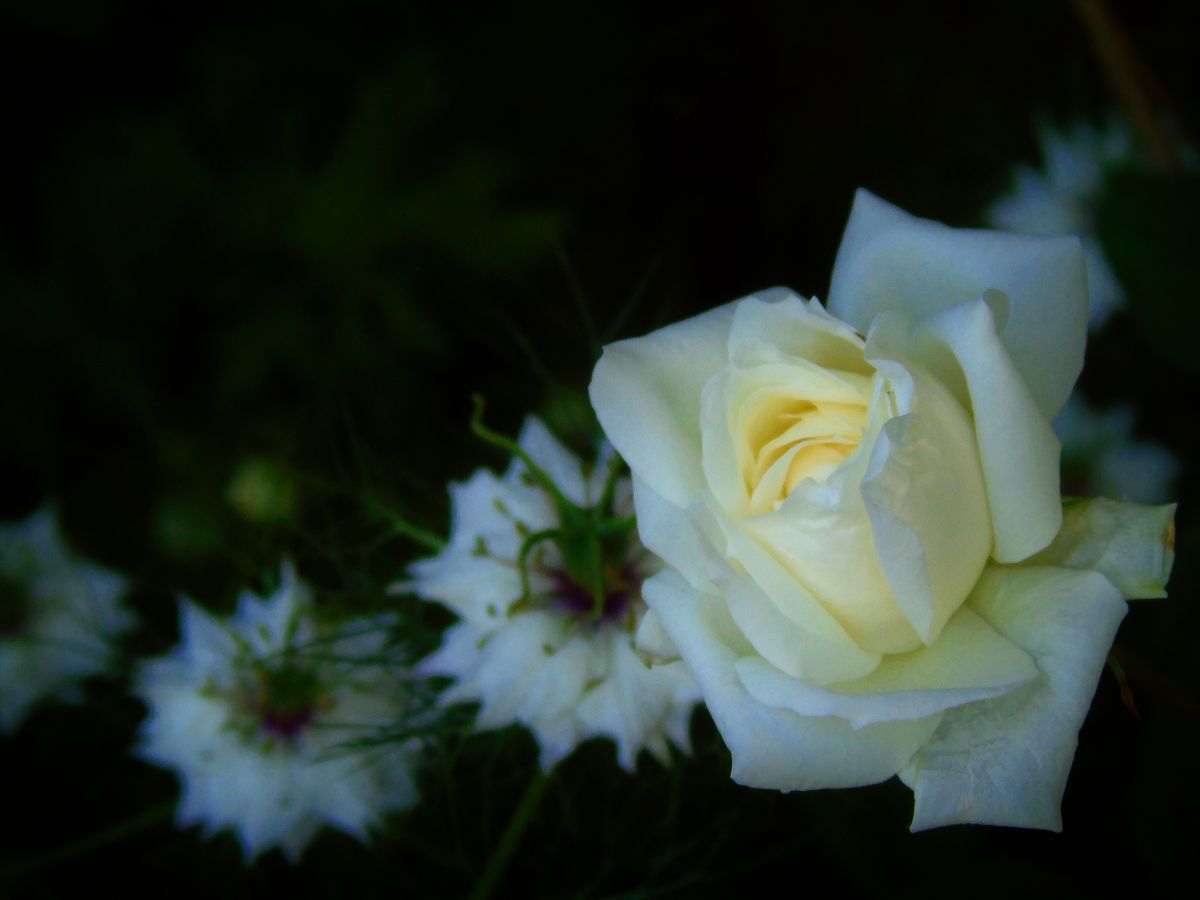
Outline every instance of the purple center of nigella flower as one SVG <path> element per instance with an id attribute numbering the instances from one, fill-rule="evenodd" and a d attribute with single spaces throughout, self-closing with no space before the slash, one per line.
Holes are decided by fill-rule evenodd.
<path id="1" fill-rule="evenodd" d="M 276 667 L 261 666 L 256 673 L 256 685 L 249 698 L 249 713 L 258 720 L 258 727 L 267 735 L 289 741 L 295 741 L 314 720 L 320 707 L 321 686 L 314 669 L 286 659 L 283 664 Z"/>
<path id="2" fill-rule="evenodd" d="M 632 571 L 632 567 L 626 566 L 613 578 L 605 578 L 605 592 L 599 617 L 600 621 L 609 622 L 617 621 L 628 612 L 634 593 L 640 588 L 640 578 Z M 555 582 L 554 593 L 558 603 L 570 613 L 581 616 L 591 616 L 596 601 L 591 591 L 581 586 L 564 573 L 559 572 L 552 575 Z"/>
<path id="3" fill-rule="evenodd" d="M 282 712 L 269 710 L 261 713 L 261 729 L 271 735 L 290 741 L 296 739 L 300 734 L 313 719 L 316 711 L 310 708 L 301 710 Z"/>

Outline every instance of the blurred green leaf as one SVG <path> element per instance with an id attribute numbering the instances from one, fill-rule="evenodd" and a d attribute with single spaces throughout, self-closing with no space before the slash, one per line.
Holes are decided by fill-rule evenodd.
<path id="1" fill-rule="evenodd" d="M 1200 178 L 1194 175 L 1165 175 L 1123 171 L 1113 174 L 1106 185 L 1098 212 L 1098 226 L 1105 251 L 1127 292 L 1130 310 L 1147 343 L 1166 360 L 1191 371 L 1200 371 L 1200 357 L 1195 348 L 1200 335 Z"/>

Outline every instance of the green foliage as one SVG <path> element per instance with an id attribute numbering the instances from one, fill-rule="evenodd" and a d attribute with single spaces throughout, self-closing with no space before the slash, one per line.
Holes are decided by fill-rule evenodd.
<path id="1" fill-rule="evenodd" d="M 1196 174 L 1162 175 L 1126 171 L 1113 174 L 1106 184 L 1098 214 L 1098 224 L 1105 251 L 1128 294 L 1131 312 L 1147 345 L 1172 364 L 1192 372 L 1200 371 L 1200 355 L 1196 351 L 1196 341 L 1200 334 L 1200 179 Z"/>

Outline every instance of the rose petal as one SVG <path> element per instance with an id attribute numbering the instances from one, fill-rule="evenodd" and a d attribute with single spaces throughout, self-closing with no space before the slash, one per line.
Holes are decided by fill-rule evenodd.
<path id="1" fill-rule="evenodd" d="M 871 525 L 878 558 L 901 610 L 926 645 L 934 642 L 944 624 L 959 607 L 982 571 L 992 547 L 991 523 L 981 467 L 970 420 L 956 399 L 942 386 L 917 367 L 910 371 L 894 360 L 876 359 L 878 367 L 900 394 L 911 398 L 911 412 L 889 419 L 875 445 L 861 491 Z"/>
<path id="2" fill-rule="evenodd" d="M 787 288 L 775 288 L 740 301 L 736 308 L 730 334 L 729 346 L 734 349 L 734 355 L 752 353 L 759 347 L 775 356 L 782 354 L 818 367 L 871 376 L 872 368 L 864 359 L 862 351 L 864 340 L 849 324 L 833 317 L 815 300 L 805 301 Z"/>
<path id="3" fill-rule="evenodd" d="M 807 410 L 820 403 L 865 407 L 872 395 L 872 378 L 855 373 L 831 371 L 804 360 L 783 360 L 777 358 L 759 361 L 745 368 L 733 365 L 714 376 L 702 391 L 701 427 L 702 435 L 702 464 L 707 486 L 730 515 L 739 518 L 749 514 L 752 483 L 760 452 L 789 428 L 798 410 Z"/>
<path id="4" fill-rule="evenodd" d="M 879 663 L 881 656 L 861 649 L 847 640 L 815 633 L 784 613 L 755 583 L 731 570 L 728 575 L 717 580 L 717 587 L 730 615 L 748 644 L 745 650 L 762 656 L 791 677 L 809 680 L 819 684 L 858 678 L 873 670 Z M 803 588 L 797 585 L 791 589 L 794 595 L 803 594 Z"/>
<path id="5" fill-rule="evenodd" d="M 856 729 L 882 722 L 924 718 L 971 702 L 1000 696 L 1035 678 L 1039 672 L 1031 657 L 985 622 L 980 616 L 965 608 L 957 612 L 934 645 L 904 654 L 887 655 L 872 673 L 856 681 L 823 687 L 789 677 L 759 657 L 740 658 L 735 666 L 742 683 L 754 698 L 769 706 L 790 709 L 804 716 L 834 716 L 846 720 Z"/>
<path id="6" fill-rule="evenodd" d="M 921 357 L 945 373 L 947 361 L 935 359 L 938 352 L 948 350 L 962 375 L 972 408 L 981 461 L 993 523 L 995 560 L 1004 563 L 1021 561 L 1046 546 L 1058 531 L 1062 518 L 1059 484 L 1059 441 L 1022 380 L 997 332 L 992 308 L 985 299 L 975 299 L 942 311 L 918 324 L 917 337 L 924 345 Z"/>
<path id="7" fill-rule="evenodd" d="M 1167 597 L 1165 587 L 1174 562 L 1174 522 L 1175 504 L 1152 506 L 1100 498 L 1070 501 L 1064 504 L 1064 524 L 1050 546 L 1027 561 L 1031 565 L 1049 565 L 1072 569 L 1095 570 L 1105 575 L 1127 599 Z"/>
<path id="8" fill-rule="evenodd" d="M 901 776 L 916 794 L 913 831 L 958 823 L 977 823 L 1061 830 L 1061 800 L 1075 749 L 1078 730 L 1086 714 L 1115 632 L 1127 608 L 1118 591 L 1098 572 L 1022 566 L 989 568 L 968 602 L 990 624 L 1033 656 L 1042 674 L 1036 681 L 1007 695 L 947 712 L 932 740 L 918 752 Z"/>
<path id="9" fill-rule="evenodd" d="M 704 488 L 701 460 L 700 417 L 701 393 L 707 380 L 726 364 L 729 334 L 736 301 L 644 336 L 607 345 L 594 371 L 589 390 L 591 401 L 604 431 L 634 472 L 655 487 L 657 492 L 678 506 L 684 506 Z"/>
<path id="10" fill-rule="evenodd" d="M 649 484 L 634 473 L 632 478 L 635 507 L 637 511 L 637 530 L 642 543 L 669 565 L 675 568 L 691 583 L 702 590 L 710 586 L 715 566 L 711 561 L 714 554 L 711 543 L 698 527 L 693 514 L 680 508 L 656 492 Z"/>
<path id="11" fill-rule="evenodd" d="M 811 598 L 852 639 L 854 644 L 875 654 L 905 652 L 922 645 L 921 638 L 899 606 L 877 554 L 872 526 L 858 491 L 846 490 L 839 494 L 821 489 L 806 491 L 804 481 L 777 510 L 729 526 L 728 553 L 746 568 L 776 604 L 805 625 L 818 620 L 809 613 L 793 613 L 786 604 L 794 597 Z"/>
<path id="12" fill-rule="evenodd" d="M 823 682 L 866 673 L 878 660 L 878 651 L 903 652 L 920 645 L 920 638 L 907 624 L 876 561 L 870 525 L 859 498 L 853 515 L 840 515 L 837 532 L 847 566 L 833 566 L 828 551 L 830 513 L 801 516 L 810 527 L 796 523 L 786 535 L 765 534 L 771 523 L 757 520 L 736 525 L 719 514 L 723 534 L 708 535 L 694 523 L 699 510 L 683 511 L 637 475 L 634 487 L 642 536 L 648 547 L 683 572 L 688 582 L 705 590 L 722 564 L 727 549 L 768 593 L 768 604 L 739 590 L 736 614 L 747 629 L 763 640 L 763 651 L 787 671 Z M 718 412 L 712 427 L 706 429 L 703 451 L 706 458 L 725 446 L 724 465 L 714 461 L 705 467 L 737 477 L 734 451 L 725 417 Z M 860 388 L 849 386 L 833 375 L 809 366 L 805 370 L 814 391 L 831 400 L 862 399 Z M 830 610 L 816 584 L 798 582 L 795 571 L 803 571 L 807 580 L 826 572 L 826 581 L 859 607 L 869 601 L 856 620 L 852 610 Z M 867 621 L 886 641 L 876 647 L 868 635 L 847 635 L 845 621 Z M 801 557 L 790 572 L 762 548 L 764 543 Z M 710 411 L 717 395 L 724 379 L 718 375 L 706 388 Z M 847 570 L 872 583 L 847 587 L 845 577 Z M 759 367 L 794 374 L 795 366 L 777 362 Z M 810 540 L 801 540 L 790 532 L 799 528 Z M 846 663 L 834 664 L 832 659 L 844 652 Z M 780 635 L 795 632 L 797 639 L 784 641 Z M 742 527 L 755 532 L 755 538 L 741 532 Z M 736 488 L 744 494 L 745 486 L 737 483 Z M 866 454 L 858 465 L 866 468 Z M 903 639 L 896 641 L 896 625 Z M 866 652 L 855 644 L 865 642 Z M 709 547 L 714 538 L 718 550 Z"/>
<path id="13" fill-rule="evenodd" d="M 755 651 L 789 674 L 822 684 L 861 677 L 877 667 L 881 653 L 865 647 L 787 567 L 742 528 L 746 523 L 732 523 L 716 508 L 707 510 L 717 533 L 710 536 L 710 541 L 722 541 L 721 551 L 712 561 L 714 592 L 724 598 L 730 613 Z M 902 628 L 907 625 L 897 610 L 894 615 Z M 728 559 L 738 563 L 746 575 L 729 564 Z M 911 644 L 920 644 L 914 635 Z"/>
<path id="14" fill-rule="evenodd" d="M 855 730 L 846 722 L 830 717 L 814 718 L 762 705 L 748 693 L 735 672 L 735 662 L 745 653 L 738 651 L 739 638 L 718 597 L 695 591 L 676 574 L 666 570 L 645 583 L 643 593 L 678 647 L 700 685 L 706 703 L 733 756 L 732 779 L 746 786 L 790 790 L 856 786 L 877 782 L 893 775 L 930 736 L 938 718 L 884 723 Z"/>
<path id="15" fill-rule="evenodd" d="M 977 297 L 990 289 L 1003 291 L 1012 301 L 1012 314 L 1003 335 L 1004 344 L 1043 417 L 1051 420 L 1065 402 L 1082 367 L 1088 310 L 1087 286 L 1082 249 L 1076 237 L 1035 237 L 977 230 L 953 229 L 936 222 L 915 217 L 860 189 L 835 262 L 829 296 L 829 310 L 865 332 L 878 312 L 897 308 L 916 320 Z"/>

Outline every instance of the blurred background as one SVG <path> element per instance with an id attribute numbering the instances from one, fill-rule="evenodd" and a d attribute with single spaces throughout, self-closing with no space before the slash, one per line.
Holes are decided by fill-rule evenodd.
<path id="1" fill-rule="evenodd" d="M 854 190 L 862 185 L 914 213 L 958 226 L 978 226 L 1020 167 L 1041 165 L 1040 133 L 1111 122 L 1121 100 L 1077 4 L 1016 0 L 1003 4 L 685 4 L 520 0 L 479 7 L 348 1 L 323 10 L 214 3 L 190 12 L 139 2 L 64 2 L 10 6 L 0 17 L 9 178 L 0 221 L 0 519 L 16 519 L 53 500 L 79 553 L 130 576 L 144 628 L 127 643 L 131 654 L 162 654 L 175 642 L 175 597 L 186 594 L 221 612 L 287 553 L 330 602 L 378 609 L 385 589 L 423 549 L 388 530 L 383 508 L 438 533 L 447 529 L 446 482 L 504 460 L 469 436 L 470 393 L 485 393 L 491 423 L 511 433 L 534 410 L 579 448 L 595 437 L 584 393 L 599 347 L 777 283 L 823 298 Z M 1177 459 L 1178 557 L 1168 600 L 1134 604 L 1117 640 L 1138 716 L 1129 711 L 1111 671 L 1102 676 L 1067 789 L 1062 836 L 971 826 L 910 835 L 911 793 L 897 782 L 848 791 L 785 795 L 739 788 L 728 780 L 729 758 L 704 712 L 693 719 L 695 754 L 667 770 L 645 757 L 636 778 L 617 770 L 610 744 L 591 742 L 561 766 L 498 892 L 515 896 L 598 897 L 722 896 L 778 881 L 796 892 L 835 888 L 844 896 L 1012 895 L 1091 896 L 1104 887 L 1161 895 L 1193 872 L 1198 795 L 1193 742 L 1200 705 L 1195 483 L 1200 205 L 1195 174 L 1145 152 L 1146 164 L 1109 177 L 1089 214 L 1128 298 L 1091 340 L 1081 391 L 1092 405 L 1129 407 L 1128 437 L 1158 445 Z M 514 730 L 456 742 L 423 776 L 424 803 L 367 847 L 327 830 L 295 869 L 274 853 L 247 870 L 231 837 L 207 841 L 147 814 L 174 803 L 175 779 L 127 756 L 143 710 L 118 677 L 93 683 L 84 707 L 45 706 L 0 746 L 0 889 L 9 897 L 72 897 L 88 887 L 180 896 L 446 896 L 466 892 L 520 796 L 536 758 L 533 740 Z M 1195 35 L 1172 4 L 1110 3 L 1178 147 L 1200 123 Z"/>

